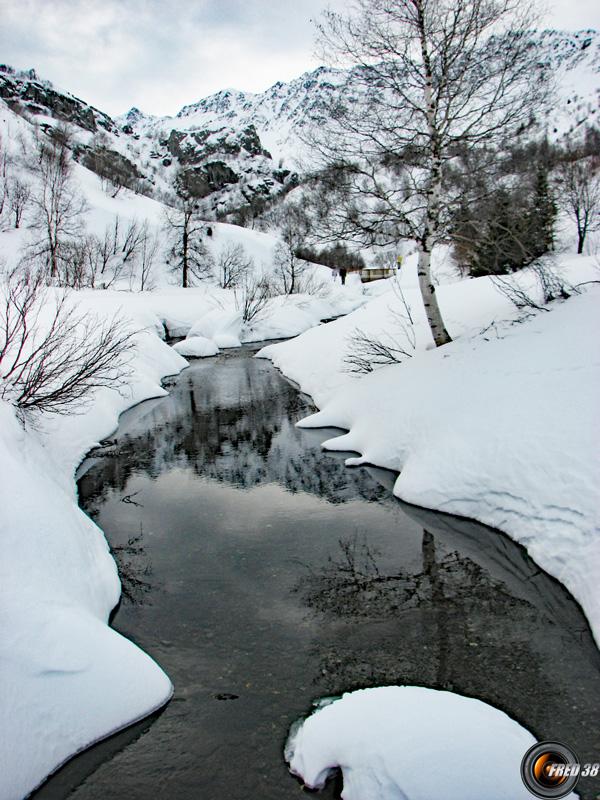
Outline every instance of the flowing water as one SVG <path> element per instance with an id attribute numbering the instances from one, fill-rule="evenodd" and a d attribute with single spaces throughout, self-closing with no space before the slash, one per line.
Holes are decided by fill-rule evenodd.
<path id="1" fill-rule="evenodd" d="M 115 435 L 82 464 L 78 489 L 82 508 L 103 528 L 120 566 L 125 594 L 111 624 L 158 660 L 175 684 L 175 696 L 165 710 L 78 756 L 37 791 L 36 799 L 220 800 L 283 799 L 302 796 L 301 784 L 288 774 L 281 754 L 290 724 L 309 711 L 315 699 L 362 687 L 389 684 L 416 684 L 478 697 L 508 713 L 542 739 L 565 741 L 585 760 L 600 760 L 599 714 L 600 658 L 580 608 L 560 585 L 544 573 L 510 539 L 484 526 L 404 505 L 392 497 L 393 475 L 373 468 L 347 469 L 341 455 L 322 452 L 319 444 L 335 432 L 300 430 L 293 424 L 312 410 L 311 404 L 266 361 L 254 359 L 249 348 L 194 363 L 170 384 L 168 397 L 143 403 L 125 414 Z M 593 799 L 600 790 L 599 781 L 580 782 L 581 797 Z M 338 797 L 337 779 L 319 797 Z"/>

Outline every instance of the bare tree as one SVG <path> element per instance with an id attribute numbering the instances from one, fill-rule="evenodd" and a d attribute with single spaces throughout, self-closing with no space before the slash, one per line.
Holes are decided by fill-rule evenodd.
<path id="1" fill-rule="evenodd" d="M 228 243 L 219 251 L 216 262 L 216 266 L 219 285 L 224 289 L 233 288 L 239 284 L 253 267 L 252 259 L 248 256 L 245 250 L 241 244 Z"/>
<path id="2" fill-rule="evenodd" d="M 294 248 L 281 239 L 276 245 L 273 254 L 273 273 L 278 292 L 282 294 L 292 294 L 300 292 L 302 287 L 302 278 L 308 266 L 307 262 L 299 258 L 296 254 Z"/>
<path id="3" fill-rule="evenodd" d="M 185 180 L 181 173 L 175 178 L 176 198 L 174 207 L 167 208 L 164 215 L 165 227 L 171 243 L 168 261 L 173 271 L 181 275 L 181 286 L 185 288 L 193 285 L 195 280 L 203 280 L 213 276 L 214 268 L 213 259 L 203 240 L 206 225 L 199 217 L 200 203 L 187 188 Z"/>
<path id="4" fill-rule="evenodd" d="M 8 184 L 8 198 L 10 211 L 14 228 L 17 229 L 20 227 L 25 211 L 31 199 L 31 189 L 29 184 L 16 177 L 12 177 Z"/>
<path id="5" fill-rule="evenodd" d="M 125 226 L 117 215 L 113 224 L 106 227 L 102 235 L 90 234 L 73 239 L 64 244 L 62 248 L 59 277 L 62 285 L 74 288 L 86 287 L 108 289 L 120 280 L 129 280 L 130 286 L 139 267 L 139 262 L 143 255 L 146 280 L 150 267 L 150 238 L 147 221 L 140 223 L 136 220 L 132 220 Z M 156 252 L 156 244 L 151 258 L 152 262 Z"/>
<path id="6" fill-rule="evenodd" d="M 11 166 L 11 157 L 0 135 L 0 229 L 3 224 L 2 220 L 9 208 L 10 164 Z"/>
<path id="7" fill-rule="evenodd" d="M 143 238 L 138 258 L 138 272 L 140 284 L 139 289 L 143 291 L 151 289 L 153 285 L 152 278 L 152 273 L 159 246 L 158 235 L 151 236 L 147 230 Z"/>
<path id="8" fill-rule="evenodd" d="M 17 407 L 21 414 L 44 412 L 60 414 L 73 413 L 85 406 L 93 389 L 104 387 L 119 390 L 129 374 L 127 354 L 133 347 L 133 334 L 124 321 L 116 317 L 104 321 L 85 313 L 79 313 L 66 294 L 54 294 L 45 284 L 45 272 L 21 268 L 7 275 L 0 290 L 2 301 L 0 309 L 0 396 Z"/>
<path id="9" fill-rule="evenodd" d="M 53 136 L 49 138 L 38 132 L 36 142 L 35 160 L 31 164 L 39 180 L 39 190 L 32 195 L 32 201 L 35 211 L 33 226 L 40 232 L 40 237 L 33 247 L 32 256 L 36 258 L 44 257 L 47 265 L 49 276 L 55 279 L 59 277 L 61 257 L 65 248 L 81 235 L 83 226 L 83 215 L 87 207 L 85 201 L 77 189 L 72 178 L 72 162 L 69 147 L 69 132 L 65 129 L 55 129 Z"/>
<path id="10" fill-rule="evenodd" d="M 455 202 L 445 181 L 448 165 L 462 149 L 477 148 L 492 154 L 507 136 L 526 126 L 549 86 L 538 68 L 530 39 L 531 16 L 521 0 L 355 0 L 353 15 L 346 16 L 328 11 L 320 28 L 321 51 L 334 62 L 354 65 L 351 97 L 337 96 L 330 110 L 331 121 L 314 128 L 310 142 L 328 183 L 322 211 L 334 236 L 359 243 L 389 245 L 408 238 L 416 242 L 419 254 L 418 270 L 419 284 L 433 340 L 439 346 L 450 340 L 440 312 L 431 275 L 431 253 L 436 244 L 446 240 L 449 224 L 448 202 Z"/>
<path id="11" fill-rule="evenodd" d="M 570 158 L 561 164 L 559 170 L 559 180 L 561 188 L 560 200 L 564 209 L 576 223 L 578 236 L 577 254 L 582 254 L 587 234 L 600 228 L 600 165 L 592 159 L 579 159 L 572 153 Z"/>
<path id="12" fill-rule="evenodd" d="M 279 237 L 279 241 L 275 249 L 273 259 L 274 272 L 280 293 L 292 294 L 300 291 L 300 279 L 307 267 L 307 263 L 299 257 L 298 253 L 302 250 L 306 242 L 310 228 L 310 221 L 303 207 L 298 203 L 287 202 L 271 212 L 269 218 L 271 228 L 275 230 Z"/>

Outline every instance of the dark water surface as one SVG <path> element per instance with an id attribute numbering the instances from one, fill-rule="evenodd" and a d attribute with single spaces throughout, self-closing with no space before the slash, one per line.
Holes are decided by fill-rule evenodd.
<path id="1" fill-rule="evenodd" d="M 126 413 L 114 438 L 84 463 L 79 483 L 80 503 L 104 530 L 122 570 L 125 595 L 112 625 L 151 654 L 172 678 L 176 695 L 164 711 L 77 757 L 35 794 L 37 798 L 192 800 L 286 799 L 303 796 L 300 784 L 288 775 L 281 753 L 290 724 L 308 711 L 314 699 L 366 686 L 389 684 L 418 684 L 478 697 L 506 711 L 541 739 L 562 739 L 585 760 L 600 760 L 599 716 L 600 658 L 580 609 L 561 586 L 538 569 L 522 548 L 487 527 L 403 505 L 390 496 L 393 475 L 372 468 L 346 469 L 341 455 L 322 452 L 319 444 L 333 432 L 299 430 L 293 424 L 312 410 L 309 402 L 265 361 L 253 359 L 247 350 L 194 363 L 169 386 L 170 396 L 145 403 Z M 596 797 L 600 782 L 579 783 L 583 798 Z M 335 797 L 340 786 L 331 785 L 319 797 Z"/>

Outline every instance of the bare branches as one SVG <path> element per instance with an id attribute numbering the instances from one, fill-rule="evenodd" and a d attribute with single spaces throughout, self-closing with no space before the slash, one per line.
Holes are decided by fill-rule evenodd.
<path id="1" fill-rule="evenodd" d="M 164 226 L 171 242 L 171 246 L 168 258 L 172 271 L 180 275 L 181 286 L 185 288 L 193 285 L 195 280 L 202 280 L 212 277 L 214 273 L 214 264 L 210 253 L 203 241 L 206 225 L 198 216 L 198 203 L 195 198 L 178 195 L 176 207 L 167 209 L 164 216 Z"/>
<path id="2" fill-rule="evenodd" d="M 587 234 L 600 228 L 600 165 L 592 159 L 578 159 L 576 153 L 570 153 L 559 169 L 559 183 L 561 188 L 560 201 L 564 209 L 575 222 L 577 226 L 578 240 L 577 254 L 582 254 Z"/>
<path id="3" fill-rule="evenodd" d="M 534 279 L 532 286 L 526 286 L 523 282 L 526 274 L 522 273 L 518 276 L 493 275 L 491 279 L 494 286 L 502 294 L 518 309 L 524 311 L 550 311 L 544 306 L 556 299 L 567 299 L 576 289 L 566 282 L 553 265 L 550 258 L 539 259 L 529 267 L 528 274 L 531 274 Z"/>
<path id="4" fill-rule="evenodd" d="M 274 293 L 272 286 L 267 276 L 258 276 L 252 271 L 248 271 L 234 288 L 234 293 L 236 309 L 241 312 L 243 323 L 249 323 L 258 319 L 265 313 L 268 304 Z"/>
<path id="5" fill-rule="evenodd" d="M 8 183 L 7 191 L 8 197 L 8 202 L 13 226 L 16 230 L 20 227 L 25 211 L 31 200 L 31 186 L 17 177 L 12 177 Z"/>
<path id="6" fill-rule="evenodd" d="M 83 224 L 82 216 L 88 207 L 72 181 L 72 163 L 69 148 L 68 131 L 57 128 L 48 140 L 38 133 L 35 157 L 32 167 L 40 182 L 39 191 L 33 194 L 32 201 L 35 212 L 33 227 L 39 231 L 39 238 L 32 248 L 32 256 L 45 258 L 50 279 L 58 278 L 64 250 L 81 236 Z"/>
<path id="7" fill-rule="evenodd" d="M 226 243 L 219 252 L 217 257 L 216 264 L 217 279 L 221 288 L 225 289 L 234 288 L 240 284 L 248 273 L 253 269 L 253 262 L 241 244 Z"/>
<path id="8" fill-rule="evenodd" d="M 372 372 L 383 366 L 402 362 L 413 356 L 416 348 L 416 335 L 414 321 L 410 306 L 398 280 L 393 283 L 395 294 L 399 303 L 398 307 L 389 309 L 395 329 L 395 334 L 385 336 L 370 334 L 357 327 L 352 332 L 348 340 L 348 349 L 344 359 L 345 371 L 352 373 L 365 374 Z"/>
<path id="9" fill-rule="evenodd" d="M 0 396 L 15 405 L 22 414 L 41 412 L 60 414 L 72 413 L 82 409 L 95 389 L 106 387 L 118 390 L 129 374 L 127 355 L 133 346 L 133 334 L 122 319 L 101 320 L 88 314 L 79 314 L 65 294 L 52 296 L 45 285 L 43 273 L 20 269 L 7 275 L 2 288 L 3 303 L 0 312 Z"/>

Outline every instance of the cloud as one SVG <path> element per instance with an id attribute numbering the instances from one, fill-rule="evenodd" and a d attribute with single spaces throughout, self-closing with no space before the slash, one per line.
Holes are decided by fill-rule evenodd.
<path id="1" fill-rule="evenodd" d="M 288 80 L 318 65 L 313 54 L 314 27 L 312 22 L 329 3 L 325 0 L 298 0 L 294 4 L 259 0 L 69 0 L 0 0 L 2 7 L 0 34 L 1 60 L 20 68 L 34 67 L 38 73 L 111 114 L 119 113 L 135 105 L 150 113 L 161 114 L 176 113 L 181 106 L 225 87 L 259 92 L 278 80 Z M 548 20 L 549 25 L 588 27 L 598 23 L 595 0 L 555 0 L 553 13 Z M 333 6 L 344 7 L 344 0 L 334 0 Z"/>
<path id="2" fill-rule="evenodd" d="M 2 60 L 21 68 L 34 67 L 42 75 L 112 113 L 123 111 L 134 104 L 154 113 L 174 113 L 185 103 L 227 86 L 249 90 L 262 90 L 279 79 L 288 79 L 316 65 L 311 56 L 313 31 L 310 18 L 321 10 L 325 0 L 309 0 L 286 9 L 263 0 L 207 0 L 162 2 L 158 0 L 2 0 L 2 22 L 0 33 Z"/>

